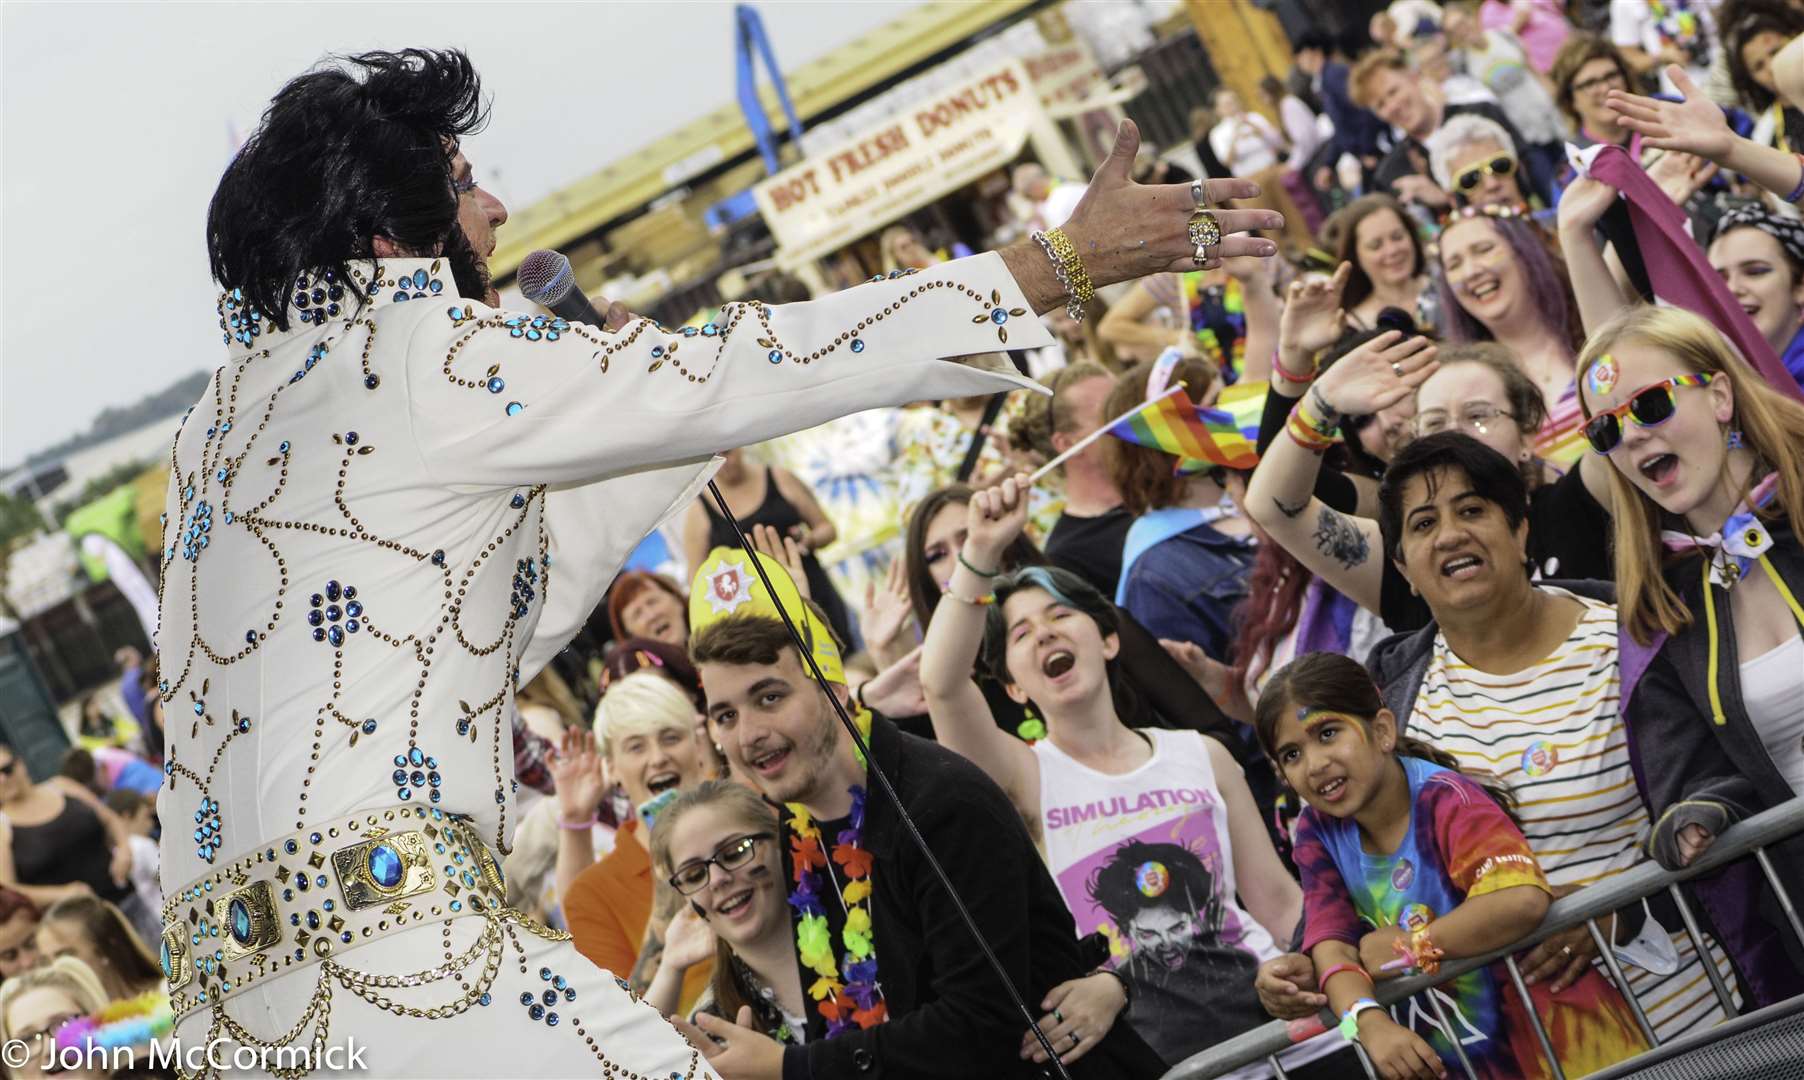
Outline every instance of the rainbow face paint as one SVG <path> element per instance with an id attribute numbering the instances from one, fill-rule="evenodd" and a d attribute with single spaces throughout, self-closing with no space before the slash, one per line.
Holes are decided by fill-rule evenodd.
<path id="1" fill-rule="evenodd" d="M 1612 354 L 1603 354 L 1588 370 L 1586 376 L 1586 387 L 1594 397 L 1601 397 L 1610 393 L 1620 378 L 1620 367 Z"/>

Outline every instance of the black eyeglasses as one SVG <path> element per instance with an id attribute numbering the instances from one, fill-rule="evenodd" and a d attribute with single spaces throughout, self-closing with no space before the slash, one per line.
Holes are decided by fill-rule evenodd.
<path id="1" fill-rule="evenodd" d="M 1469 192 L 1477 188 L 1486 176 L 1510 177 L 1517 169 L 1517 159 L 1508 155 L 1499 155 L 1489 161 L 1462 171 L 1455 179 L 1456 186 L 1460 192 Z"/>
<path id="2" fill-rule="evenodd" d="M 710 858 L 684 864 L 669 877 L 669 883 L 683 896 L 693 895 L 707 884 L 711 875 L 711 866 L 717 865 L 729 872 L 747 866 L 754 857 L 757 842 L 772 839 L 772 833 L 762 832 L 748 835 L 725 845 Z"/>
<path id="3" fill-rule="evenodd" d="M 1584 93 L 1596 89 L 1606 89 L 1616 87 L 1626 87 L 1627 83 L 1622 73 L 1618 70 L 1573 84 L 1571 89 L 1574 94 Z"/>
<path id="4" fill-rule="evenodd" d="M 1654 384 L 1638 391 L 1625 403 L 1593 416 L 1584 426 L 1584 435 L 1596 453 L 1606 455 L 1612 452 L 1620 445 L 1623 435 L 1621 417 L 1625 414 L 1639 426 L 1645 428 L 1657 426 L 1670 420 L 1676 413 L 1676 389 L 1683 387 L 1700 387 L 1708 385 L 1713 378 L 1712 372 L 1677 376 Z"/>

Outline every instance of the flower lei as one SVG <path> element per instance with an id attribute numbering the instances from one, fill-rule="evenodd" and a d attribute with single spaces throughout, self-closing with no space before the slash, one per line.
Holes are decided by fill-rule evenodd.
<path id="1" fill-rule="evenodd" d="M 1224 323 L 1233 336 L 1225 351 L 1215 326 L 1210 325 L 1206 315 L 1209 309 L 1202 280 L 1205 271 L 1192 271 L 1182 274 L 1183 296 L 1191 327 L 1201 350 L 1223 373 L 1224 383 L 1232 384 L 1245 365 L 1246 323 L 1243 287 L 1238 279 L 1229 277 L 1220 297 L 1218 323 Z"/>
<path id="2" fill-rule="evenodd" d="M 804 965 L 819 976 L 807 991 L 827 1024 L 829 1038 L 857 1028 L 868 1029 L 888 1020 L 887 1011 L 877 979 L 877 963 L 870 909 L 872 857 L 861 845 L 866 795 L 863 785 L 850 786 L 851 808 L 846 829 L 837 834 L 830 858 L 840 866 L 847 883 L 838 895 L 847 917 L 841 939 L 843 953 L 840 963 L 836 963 L 823 901 L 829 887 L 835 887 L 819 828 L 801 803 L 786 804 L 796 887 L 787 899 L 799 916 L 796 931 L 798 954 Z M 854 720 L 868 741 L 872 714 L 862 710 Z"/>

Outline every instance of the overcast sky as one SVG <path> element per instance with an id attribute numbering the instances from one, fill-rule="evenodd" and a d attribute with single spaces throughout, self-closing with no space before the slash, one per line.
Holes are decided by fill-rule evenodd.
<path id="1" fill-rule="evenodd" d="M 665 131 L 734 99 L 733 6 L 704 0 L 594 3 L 37 3 L 0 1 L 0 367 L 0 467 L 85 428 L 103 407 L 130 403 L 188 373 L 223 362 L 203 239 L 205 208 L 231 150 L 231 134 L 248 134 L 278 86 L 326 54 L 406 46 L 462 47 L 471 55 L 494 102 L 491 124 L 468 145 L 482 182 L 521 206 L 650 142 Z M 919 0 L 758 0 L 779 63 L 789 71 L 896 17 Z"/>

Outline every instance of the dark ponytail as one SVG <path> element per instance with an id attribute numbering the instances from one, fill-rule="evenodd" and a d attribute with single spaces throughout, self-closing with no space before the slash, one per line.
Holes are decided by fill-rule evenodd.
<path id="1" fill-rule="evenodd" d="M 1281 781 L 1284 773 L 1275 756 L 1275 729 L 1285 710 L 1301 708 L 1330 710 L 1359 718 L 1366 727 L 1386 706 L 1377 687 L 1363 666 L 1342 654 L 1317 652 L 1302 655 L 1273 674 L 1261 693 L 1254 717 L 1255 732 L 1261 748 L 1277 769 Z M 1494 774 L 1469 772 L 1451 753 L 1398 730 L 1394 755 L 1420 758 L 1460 773 L 1478 785 L 1520 827 L 1515 796 Z"/>

